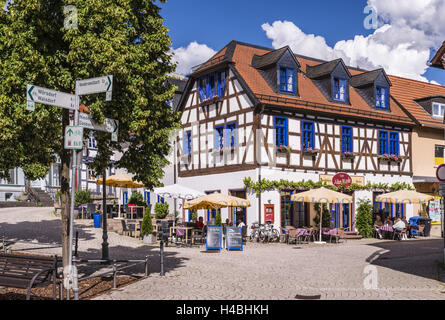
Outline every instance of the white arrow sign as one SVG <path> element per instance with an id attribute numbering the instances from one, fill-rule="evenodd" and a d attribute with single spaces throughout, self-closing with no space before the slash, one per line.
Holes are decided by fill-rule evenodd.
<path id="1" fill-rule="evenodd" d="M 114 119 L 105 118 L 105 124 L 98 124 L 94 121 L 92 116 L 88 114 L 84 113 L 79 113 L 79 126 L 81 126 L 88 129 L 112 133 L 112 141 L 117 141 L 117 132 L 118 134 L 119 121 Z"/>
<path id="2" fill-rule="evenodd" d="M 57 91 L 28 84 L 26 93 L 27 99 L 27 110 L 33 110 L 34 103 L 39 103 L 43 104 L 56 106 L 72 110 L 79 109 L 76 106 L 76 99 L 75 95 L 65 93 Z"/>
<path id="3" fill-rule="evenodd" d="M 111 101 L 111 96 L 113 80 L 113 75 L 108 75 L 108 76 L 76 81 L 76 95 L 84 95 L 105 92 L 107 92 L 107 101 Z"/>

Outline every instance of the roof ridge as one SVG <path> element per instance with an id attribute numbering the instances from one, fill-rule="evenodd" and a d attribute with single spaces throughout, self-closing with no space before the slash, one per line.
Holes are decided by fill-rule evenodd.
<path id="1" fill-rule="evenodd" d="M 427 82 L 419 80 L 407 78 L 399 76 L 388 74 L 388 76 L 397 78 L 409 81 L 422 83 L 422 84 L 426 85 L 437 86 L 443 88 L 445 88 L 445 86 L 440 84 L 430 83 L 432 82 Z"/>

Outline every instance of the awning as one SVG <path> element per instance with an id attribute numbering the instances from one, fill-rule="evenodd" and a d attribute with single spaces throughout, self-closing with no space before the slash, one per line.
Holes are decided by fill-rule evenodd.
<path id="1" fill-rule="evenodd" d="M 413 176 L 413 183 L 437 183 L 439 182 L 437 178 L 436 177 L 426 176 Z"/>

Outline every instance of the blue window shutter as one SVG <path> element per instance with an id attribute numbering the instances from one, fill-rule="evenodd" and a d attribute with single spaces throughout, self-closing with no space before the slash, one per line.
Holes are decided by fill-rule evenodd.
<path id="1" fill-rule="evenodd" d="M 237 126 L 236 122 L 232 123 L 227 124 L 227 128 L 226 131 L 227 135 L 226 140 L 226 147 L 235 147 L 236 145 L 236 130 Z"/>
<path id="2" fill-rule="evenodd" d="M 284 146 L 288 146 L 288 119 L 285 117 L 275 117 L 274 121 L 275 123 L 276 144 L 277 147 Z"/>
<path id="3" fill-rule="evenodd" d="M 218 97 L 221 97 L 222 96 L 221 91 L 221 72 L 218 72 L 216 77 L 217 81 L 216 90 Z"/>
<path id="4" fill-rule="evenodd" d="M 187 140 L 187 133 L 184 133 L 183 138 L 183 154 L 186 155 L 188 154 L 187 145 L 188 147 Z"/>
<path id="5" fill-rule="evenodd" d="M 387 154 L 388 152 L 388 132 L 386 131 L 379 131 L 379 153 L 380 155 Z"/>
<path id="6" fill-rule="evenodd" d="M 149 191 L 145 191 L 144 194 L 144 200 L 148 206 L 150 203 L 150 193 Z"/>
<path id="7" fill-rule="evenodd" d="M 223 97 L 225 90 L 225 71 L 222 71 L 218 73 L 218 95 L 219 97 Z"/>
<path id="8" fill-rule="evenodd" d="M 205 96 L 203 87 L 204 83 L 203 85 L 203 80 L 202 77 L 199 81 L 199 93 L 201 101 L 204 101 L 205 100 Z"/>

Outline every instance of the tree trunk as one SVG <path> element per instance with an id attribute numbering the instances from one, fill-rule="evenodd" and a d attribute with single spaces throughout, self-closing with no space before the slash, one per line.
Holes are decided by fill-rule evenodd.
<path id="1" fill-rule="evenodd" d="M 68 258 L 69 238 L 70 222 L 69 217 L 70 219 L 70 185 L 69 187 L 70 181 L 70 150 L 62 149 L 61 156 L 61 192 L 62 208 L 61 212 L 62 232 L 62 252 L 63 262 L 64 276 L 67 269 L 69 263 Z M 69 110 L 65 109 L 63 114 L 62 127 L 63 132 L 65 127 L 69 125 Z M 63 140 L 62 145 L 63 147 Z"/>

